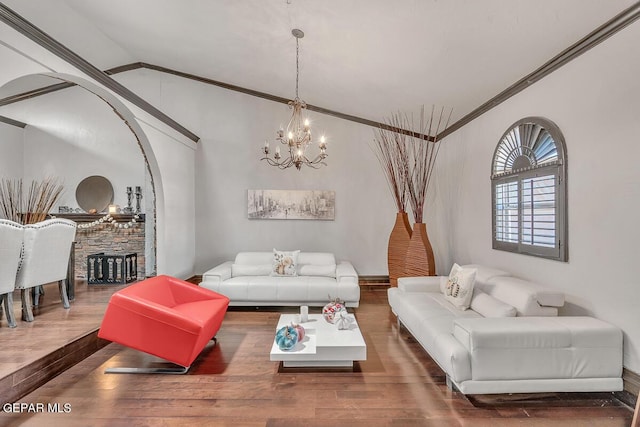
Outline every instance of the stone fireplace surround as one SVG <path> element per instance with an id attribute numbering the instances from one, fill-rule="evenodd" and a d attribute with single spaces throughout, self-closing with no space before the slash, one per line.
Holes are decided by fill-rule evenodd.
<path id="1" fill-rule="evenodd" d="M 145 214 L 139 214 L 139 218 L 133 226 L 128 228 L 119 228 L 107 223 L 86 229 L 78 228 L 76 233 L 75 248 L 75 279 L 85 280 L 87 273 L 87 255 L 103 252 L 107 254 L 123 254 L 136 253 L 138 262 L 138 277 L 145 277 Z M 57 214 L 56 217 L 69 219 L 79 223 L 90 223 L 104 217 L 105 214 Z M 122 214 L 112 214 L 111 216 L 119 223 L 128 223 L 134 215 Z"/>

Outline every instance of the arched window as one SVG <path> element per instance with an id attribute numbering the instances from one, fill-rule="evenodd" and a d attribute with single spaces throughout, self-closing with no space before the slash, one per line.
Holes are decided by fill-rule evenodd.
<path id="1" fill-rule="evenodd" d="M 493 248 L 508 251 L 564 261 L 568 260 L 567 237 L 566 175 L 566 149 L 563 136 L 557 126 L 549 120 L 539 117 L 527 117 L 516 122 L 504 133 L 497 146 L 493 157 L 491 178 L 492 188 Z"/>

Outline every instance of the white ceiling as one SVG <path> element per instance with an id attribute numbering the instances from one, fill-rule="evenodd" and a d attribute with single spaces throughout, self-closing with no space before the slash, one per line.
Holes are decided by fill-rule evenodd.
<path id="1" fill-rule="evenodd" d="M 457 120 L 538 67 L 632 4 L 630 0 L 246 0 L 4 0 L 5 4 L 100 69 L 105 69 L 134 62 L 145 62 L 287 98 L 293 98 L 295 87 L 295 40 L 291 34 L 291 28 L 300 28 L 306 33 L 300 44 L 300 97 L 310 104 L 375 121 L 382 121 L 394 111 L 417 111 L 422 104 L 451 107 Z"/>

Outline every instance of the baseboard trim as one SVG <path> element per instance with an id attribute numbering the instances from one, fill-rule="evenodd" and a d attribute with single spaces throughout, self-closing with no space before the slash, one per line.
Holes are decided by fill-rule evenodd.
<path id="1" fill-rule="evenodd" d="M 191 283 L 198 285 L 202 280 L 202 275 L 195 275 L 185 280 L 188 282 Z"/>
<path id="2" fill-rule="evenodd" d="M 640 374 L 636 373 L 625 368 L 623 368 L 623 376 L 622 376 L 624 384 L 624 390 L 629 392 L 633 394 L 637 397 L 640 392 Z"/>
<path id="3" fill-rule="evenodd" d="M 389 285 L 389 276 L 387 275 L 362 275 L 364 276 L 359 276 L 359 282 L 361 285 L 364 284 L 370 285 L 371 284 L 384 284 Z"/>
<path id="4" fill-rule="evenodd" d="M 389 277 L 385 275 L 367 275 L 363 276 L 359 276 L 359 284 L 368 286 L 373 285 L 389 285 Z M 186 280 L 187 282 L 195 284 L 199 284 L 202 280 L 202 275 L 194 275 L 187 279 Z"/>

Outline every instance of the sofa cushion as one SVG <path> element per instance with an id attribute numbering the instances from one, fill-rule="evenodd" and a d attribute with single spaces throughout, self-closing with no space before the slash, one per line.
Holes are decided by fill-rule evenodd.
<path id="1" fill-rule="evenodd" d="M 401 321 L 418 341 L 429 353 L 440 367 L 448 373 L 456 381 L 462 381 L 471 378 L 469 355 L 459 343 L 453 338 L 452 331 L 454 318 L 480 318 L 479 314 L 471 310 L 461 311 L 448 302 L 443 294 L 432 292 L 406 292 L 394 287 L 388 289 L 389 303 Z"/>
<path id="2" fill-rule="evenodd" d="M 461 266 L 464 268 L 469 268 L 476 269 L 475 287 L 481 287 L 490 281 L 493 277 L 500 277 L 511 276 L 511 274 L 505 271 L 498 269 L 478 264 L 470 264 Z"/>
<path id="3" fill-rule="evenodd" d="M 484 317 L 513 317 L 518 313 L 514 307 L 499 300 L 477 289 L 474 291 L 470 306 L 471 309 Z"/>
<path id="4" fill-rule="evenodd" d="M 304 264 L 327 265 L 335 265 L 336 261 L 335 257 L 333 253 L 321 252 L 300 252 L 298 259 L 298 263 L 302 265 Z"/>
<path id="5" fill-rule="evenodd" d="M 517 312 L 517 316 L 557 316 L 558 311 L 557 307 L 564 305 L 564 293 L 551 289 L 545 288 L 538 284 L 514 277 L 494 277 L 482 288 L 485 292 L 498 299 L 516 308 Z"/>
<path id="6" fill-rule="evenodd" d="M 317 276 L 332 277 L 336 277 L 336 264 L 318 265 L 320 264 L 298 264 L 298 275 L 303 276 Z"/>
<path id="7" fill-rule="evenodd" d="M 297 261 L 300 251 L 279 251 L 274 248 L 273 251 L 273 260 L 271 274 L 273 276 L 297 276 Z"/>
<path id="8" fill-rule="evenodd" d="M 565 301 L 565 296 L 562 291 L 551 289 L 530 281 L 513 277 L 497 277 L 490 280 L 490 285 L 498 287 L 504 287 L 513 286 L 529 288 L 534 293 L 536 300 L 541 306 L 562 307 Z"/>
<path id="9" fill-rule="evenodd" d="M 266 276 L 270 275 L 272 268 L 272 264 L 258 264 L 254 265 L 250 264 L 238 264 L 234 263 L 231 267 L 232 271 L 232 277 L 245 276 Z"/>
<path id="10" fill-rule="evenodd" d="M 445 295 L 446 299 L 459 309 L 461 310 L 465 310 L 469 308 L 473 294 L 473 290 L 476 272 L 476 269 L 464 268 L 454 263 L 446 284 Z"/>
<path id="11" fill-rule="evenodd" d="M 622 332 L 617 328 L 593 317 L 535 317 L 500 319 L 454 319 L 454 336 L 471 353 L 472 375 L 474 380 L 497 380 L 620 377 L 622 370 Z"/>

